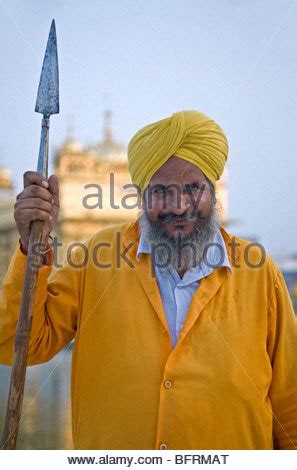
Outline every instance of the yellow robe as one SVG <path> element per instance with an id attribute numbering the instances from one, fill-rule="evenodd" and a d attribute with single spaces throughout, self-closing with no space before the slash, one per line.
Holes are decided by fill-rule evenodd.
<path id="1" fill-rule="evenodd" d="M 171 342 L 156 278 L 152 276 L 151 260 L 149 254 L 142 254 L 138 263 L 136 257 L 139 235 L 137 223 L 118 225 L 101 230 L 87 242 L 89 262 L 78 270 L 68 265 L 51 273 L 51 267 L 42 266 L 39 273 L 28 361 L 32 365 L 47 361 L 74 338 L 71 392 L 74 447 L 78 449 L 291 449 L 297 448 L 297 334 L 296 321 L 287 289 L 280 271 L 268 255 L 263 265 L 257 268 L 248 267 L 244 259 L 249 241 L 234 237 L 235 246 L 231 246 L 231 235 L 222 228 L 221 232 L 224 238 L 233 272 L 222 266 L 203 280 L 194 295 L 176 347 L 172 349 Z M 0 306 L 0 361 L 5 364 L 11 363 L 26 258 L 17 247 L 4 282 Z M 248 252 L 249 263 L 256 265 L 262 255 L 257 247 L 251 247 Z M 81 263 L 85 255 L 79 248 L 72 259 L 75 264 Z M 126 255 L 133 267 L 125 263 L 115 247 L 122 250 L 126 246 Z M 112 264 L 109 268 L 97 267 L 92 260 L 94 255 L 101 264 Z M 111 243 L 98 248 L 98 243 Z"/>

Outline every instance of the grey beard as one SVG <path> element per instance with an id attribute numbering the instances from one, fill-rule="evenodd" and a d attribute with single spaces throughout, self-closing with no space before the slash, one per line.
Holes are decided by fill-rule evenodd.
<path id="1" fill-rule="evenodd" d="M 204 219 L 202 224 L 195 227 L 190 235 L 186 237 L 179 233 L 177 237 L 171 237 L 165 231 L 161 222 L 157 221 L 153 223 L 149 220 L 145 208 L 139 217 L 139 222 L 141 233 L 150 247 L 153 264 L 163 271 L 171 268 L 177 271 L 181 270 L 186 271 L 198 265 L 202 261 L 203 257 L 207 257 L 207 247 L 214 239 L 215 234 L 220 227 L 221 222 L 214 203 L 209 217 Z"/>

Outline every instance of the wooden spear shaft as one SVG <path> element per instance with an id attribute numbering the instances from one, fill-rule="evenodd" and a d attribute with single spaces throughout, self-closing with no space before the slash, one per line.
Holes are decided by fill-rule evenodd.
<path id="1" fill-rule="evenodd" d="M 20 308 L 20 312 L 15 340 L 13 362 L 7 408 L 5 420 L 2 444 L 2 449 L 15 449 L 21 416 L 24 389 L 25 383 L 27 360 L 28 351 L 32 320 L 33 307 L 38 273 L 38 265 L 40 262 L 40 255 L 38 255 L 36 248 L 36 244 L 41 242 L 41 237 L 43 225 L 43 221 L 34 221 L 31 226 L 30 238 L 29 243 L 23 290 L 22 298 Z"/>

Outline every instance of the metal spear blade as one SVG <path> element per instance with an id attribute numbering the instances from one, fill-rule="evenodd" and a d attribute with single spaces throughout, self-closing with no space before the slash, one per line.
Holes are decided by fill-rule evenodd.
<path id="1" fill-rule="evenodd" d="M 58 65 L 57 44 L 55 24 L 54 19 L 51 24 L 48 40 L 43 63 L 36 102 L 35 111 L 44 115 L 44 117 L 49 117 L 50 115 L 59 113 L 59 76 Z"/>

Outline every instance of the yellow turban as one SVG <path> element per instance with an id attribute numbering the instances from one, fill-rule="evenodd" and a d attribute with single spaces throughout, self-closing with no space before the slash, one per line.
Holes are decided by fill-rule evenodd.
<path id="1" fill-rule="evenodd" d="M 142 190 L 146 188 L 155 172 L 173 155 L 177 156 L 196 165 L 213 183 L 221 177 L 228 154 L 228 143 L 225 135 L 221 128 L 215 122 L 205 115 L 196 111 L 182 111 L 175 113 L 170 117 L 146 126 L 139 130 L 133 137 L 128 146 L 128 162 L 129 170 L 133 183 L 139 185 Z"/>

